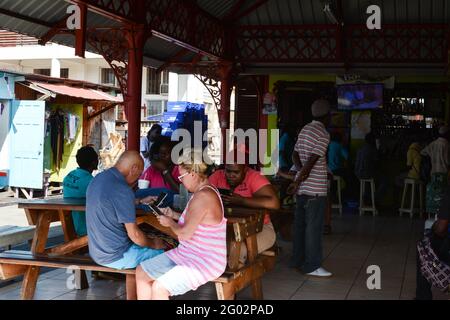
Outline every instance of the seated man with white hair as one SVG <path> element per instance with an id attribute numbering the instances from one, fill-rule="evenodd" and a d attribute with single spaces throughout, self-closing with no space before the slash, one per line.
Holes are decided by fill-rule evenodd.
<path id="1" fill-rule="evenodd" d="M 165 246 L 163 241 L 158 238 L 149 238 L 138 226 L 136 221 L 135 196 L 131 188 L 136 182 L 142 173 L 144 166 L 144 162 L 138 152 L 126 151 L 119 159 L 115 167 L 101 173 L 94 178 L 88 187 L 86 201 L 86 213 L 89 253 L 92 259 L 100 265 L 119 270 L 136 268 L 141 262 L 161 254 Z M 126 278 L 127 294 L 127 300 L 137 300 L 135 276 L 128 274 Z"/>

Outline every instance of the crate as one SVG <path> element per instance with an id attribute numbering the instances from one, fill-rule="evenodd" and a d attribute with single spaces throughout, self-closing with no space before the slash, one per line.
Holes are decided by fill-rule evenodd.
<path id="1" fill-rule="evenodd" d="M 178 101 L 174 102 L 168 102 L 167 107 L 167 112 L 186 112 L 187 109 L 193 109 L 204 110 L 205 106 L 203 104 L 199 104 L 183 101 Z"/>
<path id="2" fill-rule="evenodd" d="M 4 170 L 0 170 L 0 190 L 5 189 L 8 187 L 9 183 L 8 171 Z"/>

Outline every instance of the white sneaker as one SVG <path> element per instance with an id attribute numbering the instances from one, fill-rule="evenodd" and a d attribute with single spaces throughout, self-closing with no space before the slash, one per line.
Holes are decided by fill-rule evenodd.
<path id="1" fill-rule="evenodd" d="M 332 275 L 332 273 L 328 272 L 328 271 L 321 267 L 312 272 L 307 274 L 308 276 L 321 277 L 331 277 Z"/>

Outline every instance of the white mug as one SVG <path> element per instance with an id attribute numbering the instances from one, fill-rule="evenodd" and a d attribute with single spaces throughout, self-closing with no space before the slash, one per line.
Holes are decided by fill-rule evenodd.
<path id="1" fill-rule="evenodd" d="M 138 188 L 141 189 L 147 189 L 149 187 L 150 183 L 150 181 L 146 180 L 142 180 L 141 178 L 138 182 Z"/>

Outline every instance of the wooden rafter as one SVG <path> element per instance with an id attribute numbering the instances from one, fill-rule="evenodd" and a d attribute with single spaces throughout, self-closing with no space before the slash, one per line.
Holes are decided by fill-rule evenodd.
<path id="1" fill-rule="evenodd" d="M 66 25 L 68 17 L 69 18 L 69 14 L 62 19 L 54 24 L 52 28 L 38 40 L 40 45 L 44 45 L 48 42 L 55 36 L 63 31 L 66 32 L 70 32 L 67 28 Z"/>
<path id="2" fill-rule="evenodd" d="M 269 1 L 270 0 L 257 0 L 255 3 L 243 12 L 238 15 L 235 19 L 238 20 L 248 15 L 256 10 L 263 5 Z"/>
<path id="3" fill-rule="evenodd" d="M 223 21 L 229 21 L 233 19 L 239 12 L 240 11 L 247 0 L 238 0 L 234 6 L 230 9 L 228 13 L 223 19 Z"/>
<path id="4" fill-rule="evenodd" d="M 168 59 L 167 59 L 165 63 L 157 69 L 157 73 L 164 71 L 167 68 L 173 63 L 175 62 L 179 62 L 179 60 L 189 52 L 190 52 L 188 49 L 184 48 L 182 49 L 174 55 Z"/>

